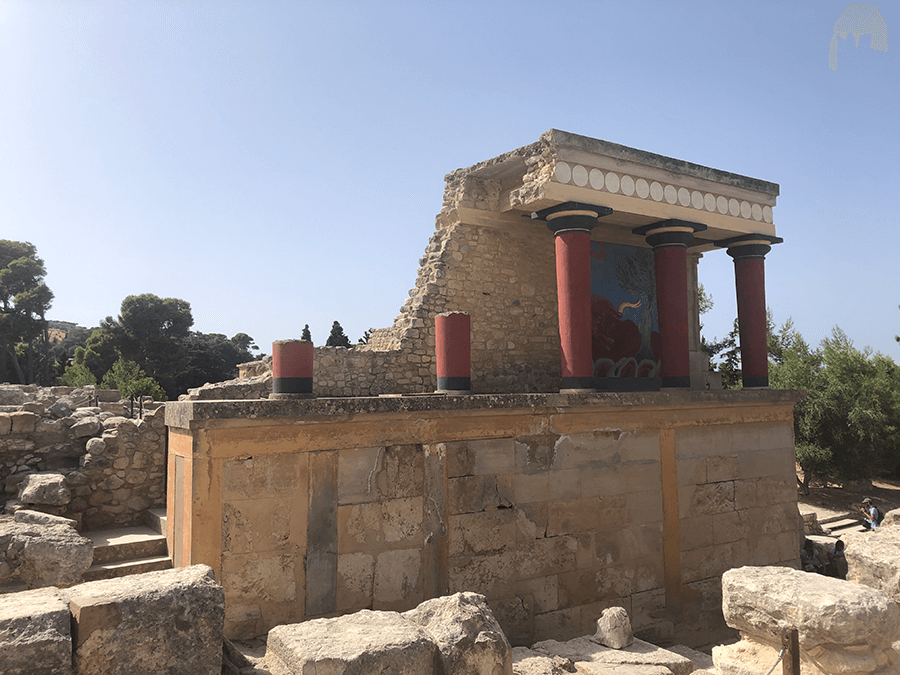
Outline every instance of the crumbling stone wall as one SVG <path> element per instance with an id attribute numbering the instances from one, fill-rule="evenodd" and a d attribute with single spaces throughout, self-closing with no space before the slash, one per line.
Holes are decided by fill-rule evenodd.
<path id="1" fill-rule="evenodd" d="M 5 500 L 8 512 L 18 508 L 19 489 L 25 477 L 37 473 L 52 473 L 60 475 L 65 485 L 65 496 L 46 502 L 27 504 L 32 508 L 73 519 L 84 529 L 93 530 L 140 524 L 145 509 L 165 507 L 166 437 L 164 423 L 164 408 L 158 407 L 146 413 L 143 419 L 128 419 L 117 391 L 64 387 L 40 388 L 33 385 L 1 385 L 0 400 L 6 402 L 0 415 L 0 500 Z"/>

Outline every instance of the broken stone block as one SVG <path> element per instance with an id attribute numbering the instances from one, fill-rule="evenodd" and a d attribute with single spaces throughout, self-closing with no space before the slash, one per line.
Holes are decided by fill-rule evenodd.
<path id="1" fill-rule="evenodd" d="M 57 419 L 69 416 L 72 412 L 70 405 L 63 400 L 60 400 L 50 406 L 49 411 Z"/>
<path id="2" fill-rule="evenodd" d="M 63 525 L 75 529 L 77 524 L 75 520 L 45 513 L 26 509 L 21 509 L 15 512 L 14 521 L 18 523 L 22 523 L 44 525 Z"/>
<path id="3" fill-rule="evenodd" d="M 101 430 L 101 422 L 97 417 L 91 416 L 79 419 L 77 422 L 70 427 L 70 431 L 75 438 L 79 438 L 92 436 Z"/>
<path id="4" fill-rule="evenodd" d="M 224 591 L 217 583 L 211 569 L 204 564 L 85 583 L 66 591 L 72 618 L 75 675 L 107 675 L 133 673 L 145 675 L 168 675 L 175 672 L 196 675 L 217 675 L 221 672 L 224 617 Z"/>
<path id="5" fill-rule="evenodd" d="M 25 434 L 32 433 L 35 429 L 36 424 L 39 417 L 36 413 L 22 411 L 20 412 L 14 412 L 9 414 L 11 422 L 11 434 Z"/>
<path id="6" fill-rule="evenodd" d="M 848 567 L 847 580 L 880 590 L 900 604 L 900 528 L 881 526 L 872 532 L 848 533 L 842 537 L 845 543 L 845 555 Z"/>
<path id="7" fill-rule="evenodd" d="M 54 587 L 0 595 L 0 671 L 6 675 L 72 675 L 72 643 L 70 633 L 70 617 L 68 607 L 59 590 Z"/>
<path id="8" fill-rule="evenodd" d="M 843 645 L 876 645 L 897 634 L 900 629 L 900 607 L 881 591 L 833 578 L 782 567 L 743 567 L 727 571 L 723 576 L 723 612 L 727 625 L 749 635 L 763 637 L 780 644 L 783 629 L 798 628 L 801 647 L 807 649 L 820 644 Z"/>
<path id="9" fill-rule="evenodd" d="M 558 656 L 549 656 L 524 647 L 516 647 L 512 649 L 513 667 L 513 675 L 564 675 L 577 672 L 573 663 L 568 659 Z"/>
<path id="10" fill-rule="evenodd" d="M 461 592 L 453 595 L 436 598 L 421 603 L 417 608 L 403 613 L 403 617 L 423 627 L 439 647 L 446 672 L 456 675 L 510 675 L 512 671 L 511 648 L 500 626 L 496 620 L 484 596 L 470 592 Z"/>
<path id="11" fill-rule="evenodd" d="M 621 675 L 682 675 L 689 675 L 694 667 L 690 659 L 638 639 L 624 649 L 614 649 L 600 645 L 587 637 L 579 637 L 565 642 L 548 640 L 536 643 L 532 648 L 536 652 L 564 657 L 575 663 L 578 672 L 588 675 L 606 675 L 611 672 Z"/>
<path id="12" fill-rule="evenodd" d="M 0 412 L 0 436 L 7 435 L 11 432 L 12 422 L 11 418 L 9 413 Z"/>
<path id="13" fill-rule="evenodd" d="M 28 475 L 19 485 L 18 500 L 24 504 L 37 504 L 57 506 L 67 505 L 71 500 L 71 494 L 66 484 L 64 475 L 57 473 L 37 473 Z"/>
<path id="14" fill-rule="evenodd" d="M 5 562 L 9 568 L 9 577 L 20 581 L 30 588 L 53 586 L 69 586 L 80 582 L 84 573 L 93 562 L 93 543 L 80 535 L 71 527 L 64 525 L 42 525 L 30 523 L 8 522 L 0 526 L 0 562 Z"/>
<path id="15" fill-rule="evenodd" d="M 267 639 L 265 665 L 272 675 L 304 675 L 315 672 L 349 675 L 369 675 L 373 673 L 390 673 L 394 675 L 441 675 L 440 654 L 438 647 L 424 629 L 395 612 L 363 610 L 357 613 L 331 619 L 317 619 L 298 624 L 281 625 L 270 630 Z"/>
<path id="16" fill-rule="evenodd" d="M 611 607 L 603 610 L 601 617 L 597 621 L 597 630 L 593 639 L 600 644 L 615 649 L 621 649 L 630 645 L 634 642 L 634 636 L 632 630 L 631 623 L 626 610 L 621 607 Z"/>

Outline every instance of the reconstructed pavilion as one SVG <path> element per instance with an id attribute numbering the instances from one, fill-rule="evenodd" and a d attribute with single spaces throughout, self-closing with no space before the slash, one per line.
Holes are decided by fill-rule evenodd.
<path id="1" fill-rule="evenodd" d="M 737 565 L 796 564 L 799 548 L 792 409 L 797 393 L 767 389 L 763 259 L 777 239 L 772 221 L 778 185 L 552 129 L 537 142 L 448 175 L 444 201 L 412 290 L 393 326 L 375 331 L 363 349 L 316 348 L 312 389 L 317 398 L 183 401 L 166 405 L 169 434 L 169 544 L 176 564 L 209 563 L 226 591 L 226 631 L 235 638 L 262 634 L 275 624 L 363 609 L 410 609 L 426 598 L 463 590 L 484 593 L 513 644 L 588 634 L 604 607 L 626 606 L 638 634 L 660 642 L 708 643 L 722 626 L 720 574 Z M 745 389 L 717 390 L 700 347 L 696 270 L 701 254 L 722 247 L 734 258 Z M 469 350 L 452 350 L 436 323 L 469 342 Z M 435 389 L 474 391 L 470 396 L 435 395 Z M 467 313 L 466 322 L 443 321 L 447 313 Z"/>

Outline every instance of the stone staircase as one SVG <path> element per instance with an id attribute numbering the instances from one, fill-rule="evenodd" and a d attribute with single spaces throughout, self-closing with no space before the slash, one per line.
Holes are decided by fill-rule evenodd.
<path id="1" fill-rule="evenodd" d="M 842 514 L 819 521 L 819 524 L 834 537 L 840 537 L 841 534 L 848 532 L 863 532 L 867 531 L 866 526 L 862 523 L 860 518 L 855 516 L 852 512 Z"/>
<path id="2" fill-rule="evenodd" d="M 119 577 L 151 571 L 168 569 L 172 568 L 172 562 L 168 554 L 165 532 L 166 524 L 165 509 L 152 509 L 147 512 L 146 525 L 110 530 L 87 532 L 82 534 L 94 542 L 94 555 L 93 564 L 84 575 L 84 581 L 89 581 Z"/>

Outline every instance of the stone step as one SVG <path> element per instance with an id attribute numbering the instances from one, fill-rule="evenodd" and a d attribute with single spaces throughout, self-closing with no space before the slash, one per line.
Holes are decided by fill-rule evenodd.
<path id="1" fill-rule="evenodd" d="M 163 535 L 166 534 L 167 523 L 166 508 L 159 508 L 157 509 L 148 509 L 145 513 L 145 523 L 154 531 Z"/>
<path id="2" fill-rule="evenodd" d="M 845 532 L 864 532 L 867 528 L 858 520 L 849 518 L 828 522 L 825 528 L 833 535 Z"/>
<path id="3" fill-rule="evenodd" d="M 146 526 L 135 526 L 121 529 L 87 532 L 82 535 L 92 540 L 94 544 L 94 564 L 101 564 L 141 559 L 168 555 L 165 535 L 159 533 Z"/>
<path id="4" fill-rule="evenodd" d="M 90 581 L 113 578 L 153 571 L 172 569 L 172 561 L 168 556 L 164 555 L 124 561 L 118 561 L 94 564 L 86 571 L 83 577 L 84 581 Z"/>
<path id="5" fill-rule="evenodd" d="M 854 519 L 858 516 L 853 512 L 847 512 L 822 518 L 818 518 L 818 522 L 820 525 L 824 525 L 843 520 L 848 519 Z"/>

